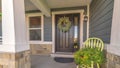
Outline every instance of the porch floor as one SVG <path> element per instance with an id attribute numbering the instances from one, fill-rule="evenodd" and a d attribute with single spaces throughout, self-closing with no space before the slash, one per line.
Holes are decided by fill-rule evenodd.
<path id="1" fill-rule="evenodd" d="M 74 62 L 70 63 L 61 63 L 54 61 L 54 58 L 50 56 L 41 55 L 43 56 L 37 55 L 32 55 L 31 58 L 31 64 L 32 62 L 31 66 L 33 66 L 30 68 L 76 68 L 76 66 Z"/>

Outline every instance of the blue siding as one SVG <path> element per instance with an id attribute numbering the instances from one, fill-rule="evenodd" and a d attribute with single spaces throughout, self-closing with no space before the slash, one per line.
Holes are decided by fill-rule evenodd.
<path id="1" fill-rule="evenodd" d="M 52 18 L 50 17 L 44 17 L 44 41 L 52 41 Z"/>
<path id="2" fill-rule="evenodd" d="M 84 22 L 83 25 L 83 40 L 84 42 L 87 38 L 87 22 Z"/>
<path id="3" fill-rule="evenodd" d="M 114 0 L 93 0 L 90 6 L 90 29 L 89 27 L 90 33 L 90 37 L 98 37 L 102 39 L 105 43 L 110 43 L 111 28 L 112 21 L 113 9 Z"/>
<path id="4" fill-rule="evenodd" d="M 45 17 L 44 15 L 44 41 L 48 42 L 51 41 L 52 41 L 52 17 Z M 76 7 L 72 7 L 60 8 L 55 8 L 50 10 L 53 11 L 61 11 L 72 10 L 76 10 L 81 9 L 85 10 L 85 15 L 87 12 L 87 6 L 80 6 Z M 32 13 L 39 12 L 39 10 L 34 10 L 36 11 L 26 11 L 26 13 Z"/>
<path id="5" fill-rule="evenodd" d="M 44 41 L 52 41 L 52 18 L 50 17 L 44 17 Z M 72 10 L 76 10 L 81 9 L 85 10 L 85 14 L 87 11 L 87 6 L 82 6 L 78 7 L 71 7 L 67 8 L 69 7 L 65 8 L 59 8 L 51 9 L 51 11 L 59 11 Z M 87 34 L 83 35 L 86 37 L 85 35 Z"/>

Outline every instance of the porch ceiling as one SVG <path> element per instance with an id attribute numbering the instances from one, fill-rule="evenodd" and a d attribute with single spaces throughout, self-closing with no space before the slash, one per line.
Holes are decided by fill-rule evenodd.
<path id="1" fill-rule="evenodd" d="M 37 4 L 37 1 L 35 5 L 35 3 L 33 4 L 34 3 L 30 1 L 32 0 L 24 0 L 25 2 L 25 11 L 32 11 L 36 10 L 34 11 L 38 10 L 43 12 L 41 13 L 47 14 L 48 17 L 50 14 L 50 9 L 61 8 L 71 7 L 75 7 L 82 6 L 90 4 L 92 0 L 37 0 L 41 2 L 38 4 L 42 4 L 42 6 Z M 0 1 L 0 12 L 1 10 L 1 0 Z M 44 1 L 44 3 L 40 3 L 43 1 Z M 47 5 L 47 9 L 46 7 Z M 35 0 L 33 0 L 33 1 L 34 1 Z M 36 7 L 36 5 L 37 5 L 37 6 Z M 44 13 L 45 12 L 47 13 Z"/>
<path id="2" fill-rule="evenodd" d="M 81 6 L 89 4 L 92 0 L 46 0 L 46 2 L 47 2 L 49 7 L 52 8 L 58 8 L 71 7 Z"/>
<path id="3" fill-rule="evenodd" d="M 46 0 L 46 3 L 50 9 L 57 8 L 71 7 L 81 6 L 86 5 L 90 3 L 91 3 L 92 0 Z M 25 0 L 25 7 L 26 11 L 36 10 L 40 10 L 29 0 Z"/>

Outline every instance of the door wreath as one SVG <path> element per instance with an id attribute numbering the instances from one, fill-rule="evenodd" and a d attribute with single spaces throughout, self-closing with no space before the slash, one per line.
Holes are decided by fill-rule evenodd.
<path id="1" fill-rule="evenodd" d="M 67 32 L 70 28 L 71 27 L 71 23 L 69 19 L 69 17 L 62 17 L 58 20 L 58 24 L 57 25 L 59 29 L 63 32 Z"/>

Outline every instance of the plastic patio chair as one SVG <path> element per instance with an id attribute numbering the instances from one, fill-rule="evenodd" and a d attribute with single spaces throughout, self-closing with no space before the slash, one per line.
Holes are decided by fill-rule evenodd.
<path id="1" fill-rule="evenodd" d="M 100 51 L 103 51 L 104 45 L 103 41 L 101 39 L 94 37 L 93 38 L 89 38 L 84 42 L 83 47 L 86 47 L 84 48 L 88 47 L 93 48 L 97 47 Z M 93 68 L 94 67 L 94 63 L 95 62 L 91 61 L 91 67 L 86 67 L 89 68 Z M 100 66 L 97 62 L 97 68 L 100 68 Z"/>

